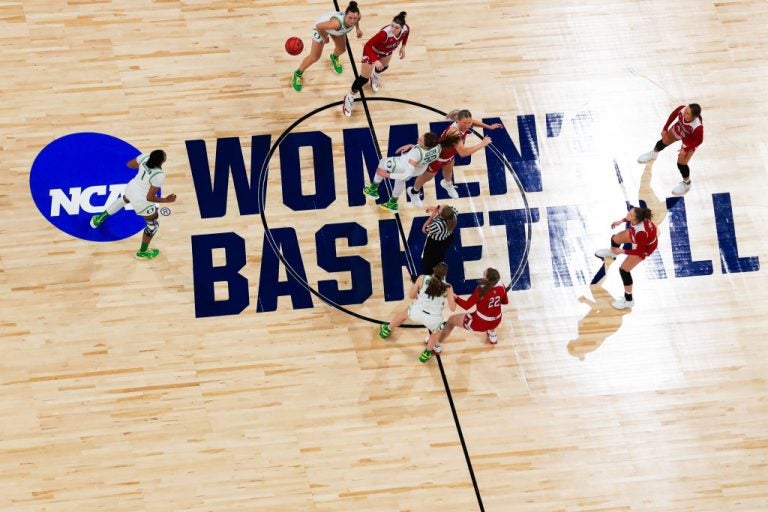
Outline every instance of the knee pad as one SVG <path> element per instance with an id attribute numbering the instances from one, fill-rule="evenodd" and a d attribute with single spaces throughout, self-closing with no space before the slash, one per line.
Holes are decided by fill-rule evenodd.
<path id="1" fill-rule="evenodd" d="M 358 76 L 353 83 L 351 90 L 356 93 L 359 93 L 360 91 L 363 87 L 369 80 L 370 79 L 362 76 Z"/>
<path id="2" fill-rule="evenodd" d="M 681 174 L 681 175 L 684 179 L 688 179 L 690 174 L 690 169 L 688 165 L 680 164 L 678 162 L 677 166 Z"/>
<path id="3" fill-rule="evenodd" d="M 157 219 L 155 219 L 150 221 L 146 221 L 146 226 L 143 233 L 149 237 L 153 237 L 159 229 L 159 223 Z"/>
<path id="4" fill-rule="evenodd" d="M 620 269 L 619 271 L 622 281 L 625 286 L 629 286 L 633 284 L 633 282 L 631 274 L 629 271 L 625 271 L 624 269 Z"/>

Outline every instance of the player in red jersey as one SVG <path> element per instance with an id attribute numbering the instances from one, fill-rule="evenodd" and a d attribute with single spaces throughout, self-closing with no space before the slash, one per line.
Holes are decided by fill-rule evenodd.
<path id="1" fill-rule="evenodd" d="M 360 73 L 353 83 L 350 91 L 345 97 L 342 107 L 342 111 L 346 117 L 351 116 L 355 95 L 360 92 L 363 86 L 370 80 L 373 91 L 378 92 L 380 85 L 380 75 L 388 68 L 393 52 L 399 47 L 399 59 L 405 59 L 405 48 L 410 32 L 410 28 L 405 22 L 406 12 L 402 11 L 394 17 L 390 24 L 381 28 L 364 46 Z"/>
<path id="2" fill-rule="evenodd" d="M 656 144 L 653 150 L 638 157 L 638 163 L 644 163 L 655 160 L 661 150 L 678 140 L 682 140 L 682 146 L 678 154 L 677 165 L 683 179 L 672 191 L 672 194 L 680 196 L 686 194 L 691 189 L 690 170 L 688 164 L 696 149 L 703 141 L 703 121 L 701 115 L 701 106 L 695 103 L 678 106 L 670 115 L 661 133 L 661 138 Z"/>
<path id="3" fill-rule="evenodd" d="M 647 208 L 631 208 L 626 217 L 612 223 L 612 229 L 629 221 L 630 227 L 611 236 L 611 248 L 596 250 L 595 255 L 599 258 L 604 259 L 609 257 L 613 258 L 621 254 L 626 254 L 627 258 L 623 261 L 619 271 L 625 289 L 624 297 L 613 302 L 612 306 L 617 309 L 623 309 L 634 306 L 632 291 L 633 280 L 630 271 L 656 250 L 658 244 L 657 233 L 657 227 L 652 221 L 652 211 Z M 634 244 L 631 250 L 622 250 L 621 245 L 626 243 Z"/>
<path id="4" fill-rule="evenodd" d="M 461 313 L 450 316 L 443 330 L 438 344 L 435 351 L 439 353 L 441 349 L 441 344 L 450 334 L 454 327 L 463 326 L 464 329 L 477 332 L 485 332 L 488 340 L 491 344 L 496 344 L 498 340 L 495 328 L 500 324 L 502 316 L 501 305 L 508 304 L 508 297 L 505 287 L 499 283 L 500 277 L 499 272 L 493 268 L 486 268 L 483 277 L 471 296 L 466 300 L 456 296 L 455 300 L 457 305 L 468 311 L 472 306 L 476 306 L 476 310 L 471 313 L 461 314 Z"/>
<path id="5" fill-rule="evenodd" d="M 492 143 L 492 139 L 486 135 L 480 144 L 469 147 L 464 146 L 466 137 L 472 127 L 480 127 L 491 130 L 501 128 L 503 124 L 497 123 L 490 125 L 474 119 L 469 110 L 454 110 L 448 114 L 447 118 L 455 121 L 446 128 L 440 138 L 440 141 L 450 133 L 459 134 L 460 140 L 451 147 L 443 149 L 438 159 L 429 166 L 426 172 L 417 178 L 413 186 L 407 190 L 408 196 L 416 207 L 423 207 L 423 185 L 434 177 L 441 168 L 444 176 L 440 184 L 448 193 L 450 197 L 456 199 L 459 195 L 453 183 L 453 167 L 456 154 L 465 157 L 470 155 Z"/>

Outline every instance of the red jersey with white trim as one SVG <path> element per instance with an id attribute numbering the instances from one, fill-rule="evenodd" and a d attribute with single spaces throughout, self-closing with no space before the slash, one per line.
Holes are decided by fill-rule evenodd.
<path id="1" fill-rule="evenodd" d="M 383 27 L 377 34 L 367 41 L 364 47 L 364 54 L 372 52 L 381 57 L 391 55 L 400 44 L 404 47 L 406 45 L 410 31 L 408 24 L 404 24 L 398 37 L 394 35 L 391 24 Z"/>
<path id="2" fill-rule="evenodd" d="M 497 285 L 492 288 L 479 300 L 480 286 L 477 287 L 469 298 L 465 300 L 460 297 L 456 296 L 456 303 L 465 310 L 469 310 L 472 306 L 476 305 L 476 312 L 481 314 L 487 320 L 495 319 L 501 317 L 501 304 L 508 304 L 508 296 L 505 288 L 501 285 Z"/>
<path id="3" fill-rule="evenodd" d="M 647 219 L 629 228 L 630 239 L 635 246 L 633 249 L 623 251 L 629 255 L 636 255 L 645 258 L 651 254 L 656 250 L 658 244 L 657 233 L 657 228 L 654 223 Z"/>
<path id="4" fill-rule="evenodd" d="M 700 145 L 703 141 L 703 124 L 700 116 L 690 123 L 686 123 L 684 119 L 683 112 L 685 105 L 681 105 L 674 110 L 669 117 L 663 129 L 671 132 L 678 140 L 682 139 L 683 145 L 685 149 L 694 149 Z"/>
<path id="5" fill-rule="evenodd" d="M 429 166 L 429 171 L 436 172 L 446 163 L 454 159 L 457 153 L 456 144 L 454 146 L 442 149 L 438 159 Z M 464 143 L 469 130 L 462 132 L 460 130 L 457 122 L 454 122 L 448 126 L 447 126 L 439 138 L 440 142 L 444 140 L 449 131 L 454 130 L 458 131 L 462 143 Z"/>

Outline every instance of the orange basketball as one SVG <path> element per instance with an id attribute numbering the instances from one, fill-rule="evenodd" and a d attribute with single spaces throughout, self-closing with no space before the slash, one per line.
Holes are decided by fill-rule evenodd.
<path id="1" fill-rule="evenodd" d="M 303 43 L 301 39 L 297 37 L 291 37 L 286 40 L 285 47 L 286 51 L 291 55 L 298 55 L 302 52 L 304 47 Z"/>

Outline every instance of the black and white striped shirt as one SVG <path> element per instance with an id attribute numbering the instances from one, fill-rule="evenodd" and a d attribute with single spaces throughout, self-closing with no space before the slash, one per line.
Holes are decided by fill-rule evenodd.
<path id="1" fill-rule="evenodd" d="M 437 241 L 442 241 L 447 239 L 452 234 L 452 230 L 448 229 L 447 221 L 438 214 L 427 227 L 427 237 Z M 447 206 L 453 209 L 456 215 L 458 215 L 458 211 L 453 206 Z"/>

